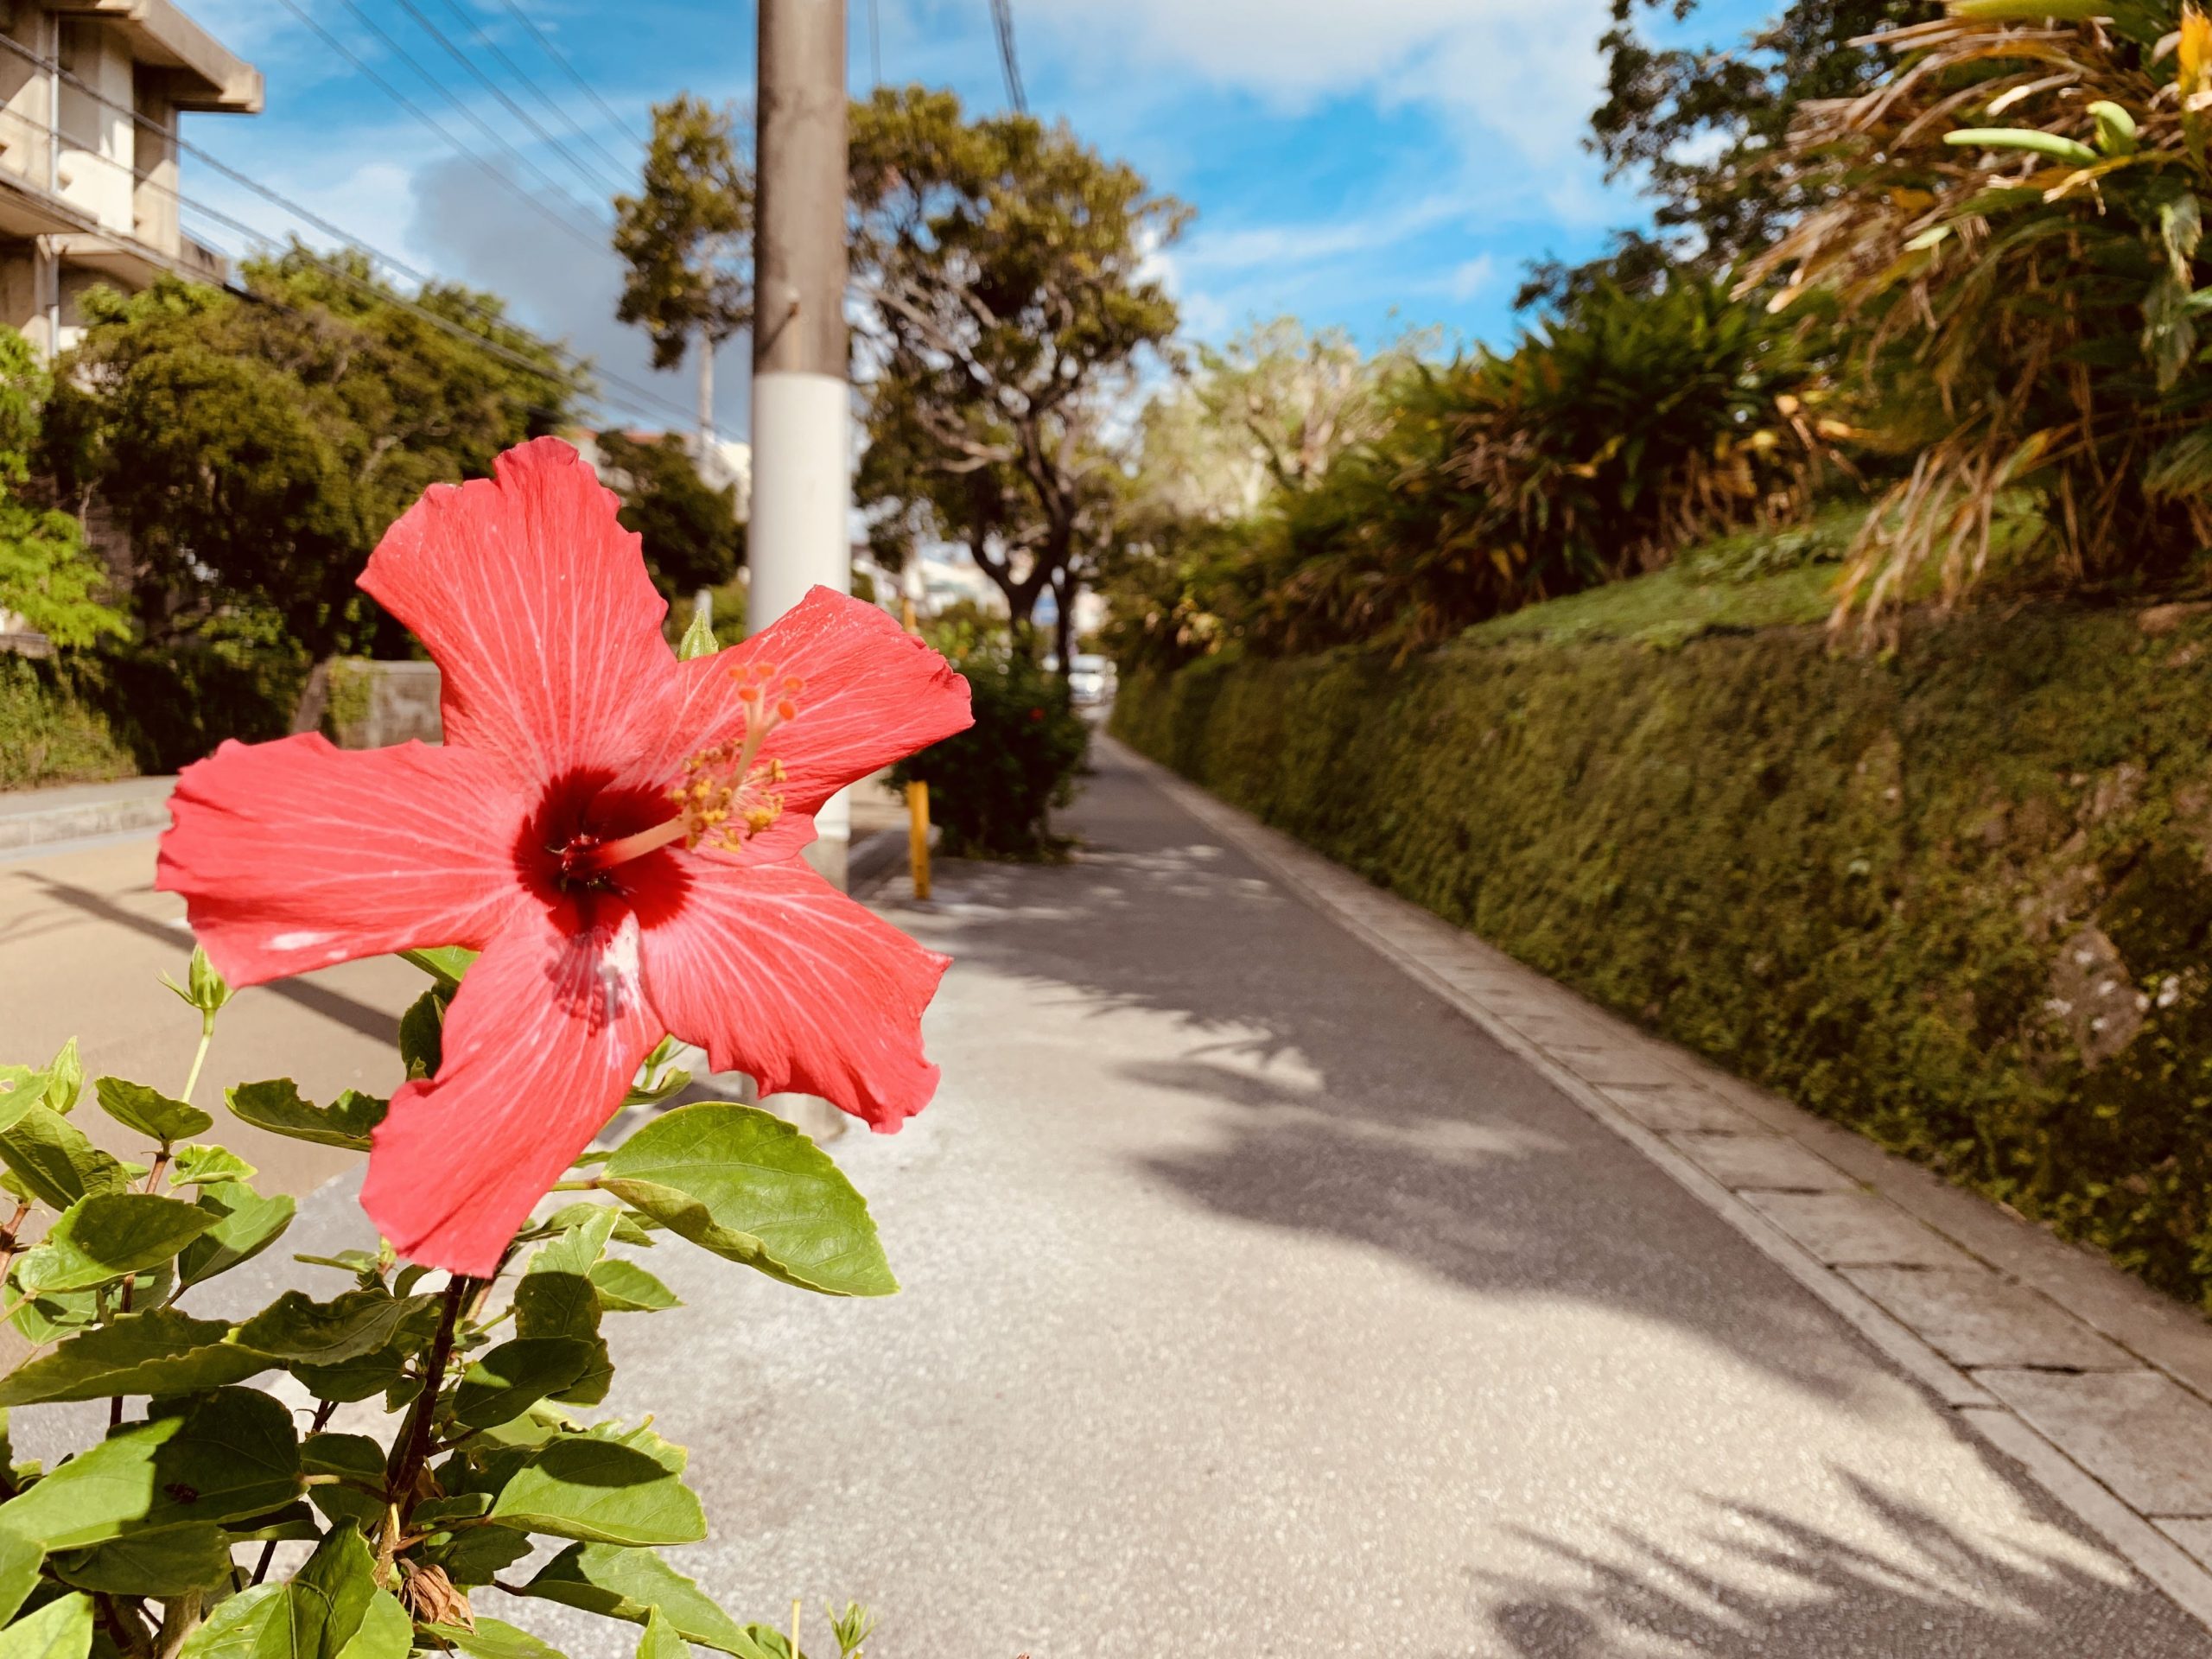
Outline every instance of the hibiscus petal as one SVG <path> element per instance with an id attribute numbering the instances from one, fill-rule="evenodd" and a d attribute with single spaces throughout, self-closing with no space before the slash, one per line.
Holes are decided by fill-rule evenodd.
<path id="1" fill-rule="evenodd" d="M 644 931 L 643 960 L 647 994 L 673 1033 L 705 1047 L 715 1069 L 750 1074 L 764 1093 L 798 1091 L 820 1096 L 886 1132 L 922 1109 L 934 1091 L 939 1070 L 923 1058 L 918 1021 L 950 959 L 928 950 L 836 890 L 796 858 L 784 864 L 739 868 L 686 855 L 683 903 Z"/>
<path id="2" fill-rule="evenodd" d="M 684 755 L 742 735 L 745 717 L 734 671 L 756 662 L 773 664 L 779 677 L 799 677 L 796 716 L 769 736 L 761 753 L 783 762 L 788 773 L 782 788 L 787 811 L 811 812 L 838 789 L 971 724 L 968 684 L 941 656 L 876 607 L 818 586 L 777 622 L 734 647 L 679 664 L 677 705 L 670 712 L 670 744 L 647 768 L 657 784 L 679 766 Z"/>
<path id="3" fill-rule="evenodd" d="M 443 1024 L 442 1065 L 434 1080 L 411 1082 L 400 1090 L 376 1132 L 361 1203 L 380 1230 L 406 1258 L 481 1277 L 495 1271 L 514 1230 L 615 1112 L 639 1064 L 664 1032 L 639 984 L 638 921 L 626 906 L 602 902 L 595 917 L 566 897 L 524 905 L 469 969 Z"/>
<path id="4" fill-rule="evenodd" d="M 173 826 L 162 839 L 156 887 L 184 895 L 193 931 L 232 984 L 255 984 L 351 959 L 408 948 L 484 943 L 524 896 L 514 854 L 526 811 L 521 794 L 498 763 L 464 750 L 408 744 L 369 752 L 344 752 L 311 734 L 251 747 L 232 741 L 182 772 L 170 800 Z"/>
<path id="5" fill-rule="evenodd" d="M 660 736 L 673 688 L 673 657 L 660 632 L 665 606 L 645 574 L 636 535 L 618 524 L 618 501 L 567 443 L 543 437 L 498 456 L 493 480 L 433 486 L 389 529 L 359 584 L 412 629 L 440 665 L 446 741 L 497 755 L 518 779 L 544 779 L 578 771 L 619 772 Z"/>

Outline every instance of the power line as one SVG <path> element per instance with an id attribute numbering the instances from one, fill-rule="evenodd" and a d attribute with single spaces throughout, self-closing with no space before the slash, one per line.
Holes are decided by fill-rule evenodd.
<path id="1" fill-rule="evenodd" d="M 474 162 L 504 188 L 513 192 L 513 183 L 483 156 L 454 137 L 450 130 L 377 71 L 295 0 L 280 0 L 283 5 L 409 114 L 438 135 L 461 156 Z M 600 243 L 531 194 L 514 192 L 538 213 L 572 237 L 596 248 Z"/>
<path id="2" fill-rule="evenodd" d="M 616 156 L 569 111 L 568 106 L 548 93 L 542 86 L 505 52 L 491 32 L 456 0 L 441 0 L 447 10 L 465 24 L 495 59 L 582 143 L 593 149 L 611 166 L 615 178 L 626 178 L 632 164 Z"/>
<path id="3" fill-rule="evenodd" d="M 991 0 L 991 10 L 1009 102 L 1018 114 L 1027 115 L 1027 107 L 1018 65 L 1010 0 Z"/>
<path id="4" fill-rule="evenodd" d="M 493 96 L 510 114 L 571 168 L 584 181 L 588 189 L 604 194 L 613 194 L 605 183 L 491 78 L 486 71 L 448 36 L 410 0 L 396 0 L 398 4 L 435 42 L 469 75 Z"/>
<path id="5" fill-rule="evenodd" d="M 340 0 L 348 12 L 449 105 L 471 123 L 497 148 L 519 166 L 531 173 L 558 197 L 567 200 L 567 191 L 552 175 L 515 146 L 410 54 L 354 0 Z M 467 61 L 407 0 L 399 1 L 438 41 L 467 65 Z M 594 228 L 601 228 L 594 218 Z"/>
<path id="6" fill-rule="evenodd" d="M 130 105 L 110 97 L 55 62 L 0 32 L 0 48 L 59 77 L 95 103 L 133 119 L 137 125 L 157 134 L 281 209 L 293 214 L 358 251 L 425 287 L 440 279 L 417 270 L 203 150 L 174 136 L 164 124 L 143 115 Z M 143 171 L 111 157 L 94 156 L 95 159 L 122 169 L 183 206 L 274 247 L 276 239 L 219 211 L 196 201 Z M 628 405 L 632 412 L 652 412 L 660 394 L 611 373 L 548 341 L 547 350 L 572 368 L 591 373 L 605 383 L 632 394 Z M 510 320 L 469 300 L 462 303 L 488 325 L 508 323 Z M 41 131 L 45 130 L 21 112 L 0 105 L 0 111 Z M 660 406 L 660 417 L 666 418 L 673 404 Z M 178 275 L 191 275 L 179 267 Z"/>
<path id="7" fill-rule="evenodd" d="M 339 0 L 347 11 L 404 63 L 489 139 L 495 148 L 504 152 L 514 163 L 535 175 L 560 200 L 569 200 L 565 188 L 540 166 L 525 156 L 419 61 L 354 0 Z M 572 232 L 582 240 L 594 240 L 571 226 Z M 297 12 L 296 0 L 284 0 L 285 5 Z M 604 231 L 605 227 L 594 219 L 594 230 Z M 508 188 L 514 188 L 512 180 L 502 180 Z M 451 142 L 451 133 L 437 129 Z"/>
<path id="8" fill-rule="evenodd" d="M 627 131 L 625 121 L 606 102 L 592 82 L 580 73 L 568 57 L 545 35 L 513 0 L 500 0 L 505 10 L 524 27 L 550 60 L 555 63 L 591 100 L 617 130 Z"/>

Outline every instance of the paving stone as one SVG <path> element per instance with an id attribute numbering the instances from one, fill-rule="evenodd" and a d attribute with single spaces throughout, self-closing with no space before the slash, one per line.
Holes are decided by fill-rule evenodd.
<path id="1" fill-rule="evenodd" d="M 2158 1520 L 2154 1524 L 2170 1538 L 2203 1565 L 2212 1567 L 2212 1519 L 2200 1518 L 2165 1518 Z"/>
<path id="2" fill-rule="evenodd" d="M 1865 1193 L 1751 1192 L 1743 1198 L 1822 1261 L 1831 1265 L 1883 1265 L 1973 1270 L 1973 1259 L 1885 1201 Z"/>
<path id="3" fill-rule="evenodd" d="M 1557 1054 L 1558 1060 L 1586 1081 L 1600 1085 L 1635 1085 L 1655 1086 L 1678 1080 L 1678 1074 L 1657 1058 L 1634 1049 L 1615 1045 L 1587 1052 L 1570 1048 Z"/>
<path id="4" fill-rule="evenodd" d="M 2148 1515 L 2201 1517 L 2212 1514 L 2212 1407 L 2160 1373 L 2146 1371 L 2072 1373 L 1996 1369 L 1976 1373 L 1978 1380 L 2135 1510 Z"/>
<path id="5" fill-rule="evenodd" d="M 1669 1135 L 1674 1144 L 1725 1185 L 1733 1189 L 1814 1192 L 1849 1192 L 1857 1186 L 1847 1175 L 1785 1137 L 1770 1135 L 1691 1133 Z"/>
<path id="6" fill-rule="evenodd" d="M 1644 1128 L 1663 1134 L 1694 1132 L 1750 1133 L 1760 1128 L 1753 1119 L 1712 1094 L 1683 1083 L 1671 1083 L 1657 1086 L 1602 1086 L 1599 1092 Z"/>
<path id="7" fill-rule="evenodd" d="M 2087 1370 L 2140 1370 L 2141 1361 L 2094 1332 L 2041 1294 L 1990 1273 L 1877 1267 L 1843 1268 L 1844 1276 L 1956 1364 L 1965 1367 L 2026 1367 Z"/>

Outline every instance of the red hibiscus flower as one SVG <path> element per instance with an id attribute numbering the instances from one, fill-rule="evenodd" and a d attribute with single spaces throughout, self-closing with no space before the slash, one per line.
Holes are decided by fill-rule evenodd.
<path id="1" fill-rule="evenodd" d="M 678 663 L 660 632 L 664 610 L 612 496 L 567 444 L 543 438 L 500 456 L 494 480 L 432 487 L 385 536 L 359 585 L 412 629 L 441 666 L 446 744 L 346 753 L 313 734 L 252 747 L 229 741 L 178 779 L 156 886 L 185 895 L 192 929 L 232 982 L 250 985 L 377 953 L 455 944 L 481 950 L 446 1015 L 441 1069 L 400 1089 L 375 1139 L 362 1203 L 407 1257 L 476 1275 L 493 1271 L 513 1230 L 609 1118 L 644 1057 L 667 1032 L 704 1046 L 715 1068 L 750 1073 L 764 1090 L 812 1092 L 888 1131 L 927 1103 L 938 1074 L 922 1055 L 918 1021 L 947 964 L 817 877 L 800 857 L 819 805 L 841 786 L 970 723 L 966 682 L 879 609 L 820 588 L 760 635 L 713 656 Z"/>

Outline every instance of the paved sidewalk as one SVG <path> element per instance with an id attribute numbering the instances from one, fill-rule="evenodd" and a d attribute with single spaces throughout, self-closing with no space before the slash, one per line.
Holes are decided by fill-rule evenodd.
<path id="1" fill-rule="evenodd" d="M 957 962 L 930 1018 L 941 1097 L 897 1137 L 842 1136 L 835 1153 L 871 1201 L 906 1293 L 882 1303 L 810 1299 L 669 1242 L 649 1254 L 688 1309 L 609 1326 L 621 1367 L 610 1412 L 656 1411 L 660 1430 L 687 1446 L 715 1535 L 670 1556 L 746 1617 L 781 1618 L 793 1597 L 864 1600 L 880 1613 L 882 1659 L 1099 1659 L 1157 1651 L 1229 1659 L 1504 1659 L 2168 1656 L 2212 1655 L 2212 1637 L 1932 1388 L 1929 1364 L 1816 1287 L 1843 1278 L 1801 1249 L 1796 1263 L 1715 1205 L 1734 1194 L 1646 1129 L 1601 1122 L 1580 1082 L 1510 1027 L 1501 1041 L 1395 952 L 1394 900 L 1351 882 L 1381 909 L 1343 916 L 1232 814 L 1193 815 L 1154 771 L 1102 744 L 1099 771 L 1068 819 L 1085 849 L 1065 867 L 940 866 L 937 903 L 882 907 Z M 603 1626 L 487 1592 L 479 1610 L 531 1625 L 578 1659 L 608 1650 Z M 346 1182 L 306 1205 L 292 1249 L 335 1248 L 362 1228 Z M 1669 1076 L 1603 1085 L 1706 1104 L 1704 1081 Z M 25 1456 L 48 1450 L 45 1408 L 13 1426 Z M 1478 945 L 1424 918 L 1440 963 Z M 1705 1135 L 1751 1104 L 1713 1096 Z M 245 1272 L 217 1284 L 242 1310 L 256 1292 Z M 1485 997 L 1524 989 L 1491 963 Z"/>
<path id="2" fill-rule="evenodd" d="M 156 775 L 92 784 L 0 792 L 0 855 L 31 849 L 46 850 L 99 837 L 162 829 L 168 823 L 168 798 L 176 779 L 171 775 Z"/>
<path id="3" fill-rule="evenodd" d="M 957 962 L 931 1019 L 942 1096 L 898 1137 L 843 1136 L 836 1150 L 874 1206 L 906 1292 L 885 1304 L 824 1303 L 665 1248 L 652 1262 L 690 1302 L 690 1325 L 625 1325 L 616 1408 L 651 1408 L 692 1454 L 717 1531 L 684 1565 L 741 1610 L 855 1597 L 881 1612 L 886 1659 L 1071 1659 L 1160 1650 L 1239 1659 L 1326 1656 L 2031 1656 L 2212 1655 L 2204 1629 L 1770 1255 L 1545 1077 L 1174 802 L 1147 770 L 1106 747 L 1070 822 L 1086 849 L 1065 868 L 941 866 L 937 904 L 884 907 Z M 555 1615 L 539 1626 L 556 1642 L 585 1637 Z"/>

